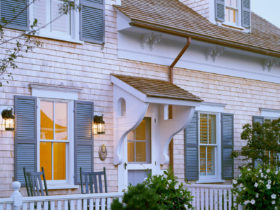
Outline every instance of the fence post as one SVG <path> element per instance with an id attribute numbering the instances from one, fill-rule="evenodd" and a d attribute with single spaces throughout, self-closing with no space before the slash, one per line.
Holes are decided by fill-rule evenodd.
<path id="1" fill-rule="evenodd" d="M 12 183 L 12 188 L 14 191 L 11 196 L 10 198 L 14 199 L 13 200 L 13 209 L 16 210 L 20 210 L 21 205 L 22 207 L 23 197 L 19 191 L 21 186 L 20 182 L 16 181 Z"/>

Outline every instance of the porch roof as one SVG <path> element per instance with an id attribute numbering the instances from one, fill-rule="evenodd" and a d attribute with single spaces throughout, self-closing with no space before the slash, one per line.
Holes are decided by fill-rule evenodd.
<path id="1" fill-rule="evenodd" d="M 111 75 L 132 87 L 144 94 L 148 97 L 158 98 L 171 99 L 189 101 L 198 102 L 202 102 L 203 100 L 191 93 L 167 81 L 160 80 L 140 77 L 129 76 L 123 75 L 113 74 Z"/>

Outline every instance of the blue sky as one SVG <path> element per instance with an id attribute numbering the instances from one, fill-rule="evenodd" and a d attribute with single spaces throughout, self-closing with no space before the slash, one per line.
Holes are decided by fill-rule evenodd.
<path id="1" fill-rule="evenodd" d="M 280 0 L 251 0 L 251 8 L 254 12 L 272 23 L 280 28 Z"/>

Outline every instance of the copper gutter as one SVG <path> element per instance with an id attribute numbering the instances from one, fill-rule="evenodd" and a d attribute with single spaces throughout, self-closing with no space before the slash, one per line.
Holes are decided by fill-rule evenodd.
<path id="1" fill-rule="evenodd" d="M 169 67 L 169 79 L 170 83 L 173 83 L 173 69 L 174 67 L 185 52 L 188 48 L 190 45 L 191 41 L 191 37 L 187 37 L 187 42 L 183 48 L 177 56 L 173 62 Z"/>
<path id="2" fill-rule="evenodd" d="M 212 36 L 203 35 L 191 32 L 188 32 L 160 26 L 159 25 L 155 25 L 144 22 L 133 20 L 130 23 L 130 25 L 147 29 L 161 32 L 166 33 L 177 36 L 184 37 L 191 37 L 196 40 L 201 41 L 208 42 L 214 44 L 222 45 L 228 47 L 240 49 L 253 52 L 256 53 L 261 54 L 278 57 L 280 58 L 280 53 L 276 51 L 268 50 L 265 49 L 252 46 L 247 46 L 249 45 L 234 42 L 220 39 L 211 37 Z"/>

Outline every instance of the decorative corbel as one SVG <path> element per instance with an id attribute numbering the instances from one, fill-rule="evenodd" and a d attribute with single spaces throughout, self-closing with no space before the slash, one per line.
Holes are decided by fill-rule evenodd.
<path id="1" fill-rule="evenodd" d="M 267 70 L 269 73 L 273 67 L 279 65 L 280 67 L 280 59 L 272 58 L 266 58 L 263 63 L 263 70 L 265 71 Z"/>
<path id="2" fill-rule="evenodd" d="M 216 46 L 212 46 L 214 47 L 209 47 L 206 52 L 206 59 L 208 60 L 209 57 L 211 57 L 214 63 L 215 61 L 218 56 L 222 56 L 224 53 L 224 47 Z"/>
<path id="3" fill-rule="evenodd" d="M 161 40 L 161 35 L 157 35 L 153 33 L 149 33 L 147 34 L 143 34 L 141 37 L 141 46 L 144 50 L 146 44 L 148 46 L 150 50 L 153 50 L 155 45 L 159 43 Z"/>

